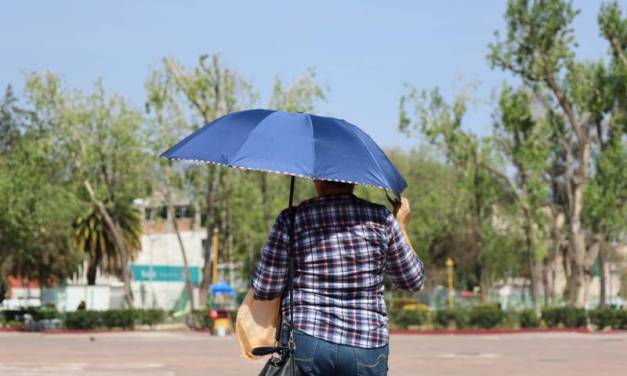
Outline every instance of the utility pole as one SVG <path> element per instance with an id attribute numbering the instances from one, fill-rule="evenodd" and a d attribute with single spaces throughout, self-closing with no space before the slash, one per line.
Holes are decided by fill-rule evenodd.
<path id="1" fill-rule="evenodd" d="M 212 280 L 212 284 L 216 284 L 218 281 L 218 267 L 219 245 L 219 232 L 217 228 L 214 228 L 212 237 L 213 259 Z"/>

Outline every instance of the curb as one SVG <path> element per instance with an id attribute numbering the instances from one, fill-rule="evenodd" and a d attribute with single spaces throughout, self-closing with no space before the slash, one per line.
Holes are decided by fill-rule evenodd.
<path id="1" fill-rule="evenodd" d="M 597 331 L 592 331 L 586 328 L 540 328 L 536 329 L 522 329 L 518 330 L 514 329 L 472 329 L 450 330 L 408 330 L 398 329 L 389 331 L 390 334 L 399 335 L 441 335 L 445 336 L 464 335 L 484 335 L 523 334 L 546 333 L 568 333 L 591 334 L 616 334 L 627 333 L 627 331 L 621 330 Z"/>

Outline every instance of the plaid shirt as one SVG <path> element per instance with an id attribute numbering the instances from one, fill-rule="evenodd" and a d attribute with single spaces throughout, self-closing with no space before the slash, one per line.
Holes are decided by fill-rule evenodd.
<path id="1" fill-rule="evenodd" d="M 334 343 L 365 348 L 381 347 L 388 343 L 387 315 L 383 296 L 384 288 L 384 272 L 388 274 L 394 284 L 403 289 L 415 291 L 422 287 L 424 276 L 423 264 L 406 241 L 394 216 L 387 208 L 364 201 L 352 195 L 318 197 L 304 202 L 296 208 L 294 234 L 295 277 L 294 282 L 294 326 L 305 333 Z M 259 300 L 269 300 L 280 296 L 287 282 L 288 268 L 288 230 L 289 212 L 285 209 L 278 217 L 270 233 L 252 280 L 253 296 Z M 282 314 L 288 318 L 289 302 L 287 297 L 283 301 Z"/>

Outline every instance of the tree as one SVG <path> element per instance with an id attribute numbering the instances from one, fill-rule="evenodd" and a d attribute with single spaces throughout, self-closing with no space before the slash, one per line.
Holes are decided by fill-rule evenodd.
<path id="1" fill-rule="evenodd" d="M 72 232 L 71 223 L 79 208 L 72 192 L 73 185 L 62 172 L 64 160 L 57 155 L 52 140 L 55 134 L 46 129 L 39 128 L 29 112 L 20 106 L 9 86 L 0 107 L 0 284 L 6 281 L 7 276 L 18 276 L 28 280 L 35 280 L 46 286 L 62 281 L 76 272 L 81 260 L 81 256 L 72 240 Z"/>
<path id="2" fill-rule="evenodd" d="M 18 106 L 18 99 L 16 98 L 12 87 L 9 84 L 6 89 L 0 105 L 0 154 L 8 155 L 11 151 L 28 125 L 28 120 L 26 111 Z"/>
<path id="3" fill-rule="evenodd" d="M 601 136 L 624 132 L 625 94 L 624 88 L 626 23 L 617 4 L 612 3 L 603 7 L 599 17 L 602 33 L 610 44 L 611 56 L 610 70 L 606 68 L 603 62 L 585 63 L 576 61 L 574 52 L 575 42 L 572 25 L 578 11 L 573 8 L 571 0 L 509 0 L 505 17 L 508 32 L 502 40 L 497 32 L 496 42 L 490 45 L 489 61 L 493 66 L 509 72 L 522 79 L 522 84 L 538 94 L 545 111 L 553 116 L 550 132 L 556 157 L 562 159 L 555 162 L 562 167 L 559 175 L 555 180 L 557 189 L 561 190 L 565 198 L 563 205 L 568 232 L 570 267 L 571 272 L 568 283 L 569 301 L 578 306 L 585 306 L 587 298 L 587 288 L 591 275 L 592 267 L 603 241 L 603 236 L 589 230 L 585 223 L 585 205 L 584 198 L 596 171 L 595 156 L 601 146 Z M 624 198 L 620 198 L 614 207 L 621 208 L 624 204 Z M 623 136 L 618 136 L 620 145 L 624 145 Z"/>
<path id="4" fill-rule="evenodd" d="M 193 124 L 192 128 L 197 128 L 212 121 L 216 118 L 241 108 L 245 108 L 254 102 L 255 98 L 250 84 L 236 73 L 227 68 L 223 68 L 219 56 L 202 55 L 199 59 L 198 64 L 191 68 L 183 67 L 173 59 L 164 59 L 163 63 L 165 71 L 175 88 L 178 96 L 176 100 L 186 105 L 189 111 L 186 118 L 189 123 Z M 206 171 L 205 181 L 205 198 L 204 202 L 207 234 L 208 241 L 215 228 L 220 228 L 220 223 L 218 203 L 219 192 L 223 178 L 229 180 L 232 173 L 210 164 Z M 209 285 L 212 279 L 212 261 L 211 242 L 207 241 L 204 251 L 204 263 L 199 290 L 199 306 L 206 306 Z"/>
<path id="5" fill-rule="evenodd" d="M 462 242 L 475 245 L 466 251 L 473 252 L 475 283 L 480 285 L 483 298 L 487 300 L 492 281 L 499 276 L 504 276 L 508 269 L 502 267 L 503 257 L 498 257 L 498 253 L 509 254 L 512 244 L 496 241 L 504 238 L 501 231 L 508 229 L 501 223 L 507 223 L 507 208 L 511 202 L 511 192 L 495 173 L 496 160 L 488 140 L 483 140 L 461 129 L 463 117 L 466 111 L 468 98 L 465 94 L 457 96 L 451 105 L 444 99 L 437 88 L 430 91 L 419 91 L 410 87 L 407 94 L 401 98 L 399 129 L 410 137 L 417 130 L 432 144 L 441 148 L 454 173 L 457 186 L 456 204 L 463 209 L 462 231 L 459 236 L 467 239 Z M 409 105 L 414 110 L 410 113 L 406 110 Z"/>
<path id="6" fill-rule="evenodd" d="M 499 104 L 500 116 L 495 123 L 495 129 L 494 140 L 516 171 L 516 176 L 514 180 L 507 175 L 496 170 L 492 171 L 508 184 L 522 214 L 526 253 L 531 284 L 531 296 L 535 312 L 540 313 L 540 297 L 542 293 L 543 269 L 547 255 L 546 246 L 549 233 L 543 229 L 548 228 L 546 214 L 549 204 L 549 183 L 545 178 L 545 172 L 549 167 L 550 143 L 545 136 L 550 126 L 550 119 L 542 118 L 538 119 L 532 112 L 532 101 L 528 94 L 525 90 L 514 91 L 510 86 L 504 85 L 501 91 Z"/>
<path id="7" fill-rule="evenodd" d="M 76 273 L 82 257 L 71 239 L 72 230 L 71 225 L 78 208 L 75 197 L 67 190 L 68 184 L 56 172 L 60 166 L 58 162 L 50 159 L 51 145 L 46 145 L 27 134 L 14 144 L 10 155 L 0 157 L 0 274 L 3 280 L 10 275 L 38 281 L 45 286 L 60 282 Z"/>
<path id="8" fill-rule="evenodd" d="M 147 119 L 147 136 L 152 154 L 156 156 L 189 132 L 189 127 L 182 116 L 182 112 L 174 97 L 174 87 L 169 76 L 162 70 L 154 70 L 146 83 L 147 98 L 146 111 L 152 118 Z M 168 210 L 168 216 L 171 220 L 177 239 L 182 258 L 189 304 L 189 313 L 186 321 L 193 326 L 193 314 L 195 306 L 193 288 L 186 250 L 180 232 L 176 218 L 173 197 L 173 191 L 191 195 L 189 187 L 190 181 L 184 170 L 173 168 L 172 162 L 161 158 L 156 158 L 151 164 L 153 172 L 151 182 L 155 191 L 163 192 Z"/>
<path id="9" fill-rule="evenodd" d="M 55 152 L 65 164 L 57 171 L 75 184 L 76 194 L 84 204 L 91 205 L 96 208 L 110 232 L 116 250 L 120 256 L 125 299 L 128 306 L 133 307 L 133 294 L 131 289 L 129 264 L 133 250 L 128 249 L 124 238 L 121 219 L 116 212 L 110 212 L 107 207 L 114 208 L 118 205 L 130 205 L 134 198 L 144 196 L 146 187 L 144 179 L 145 154 L 143 140 L 140 133 L 141 125 L 141 113 L 127 104 L 123 98 L 117 95 L 107 96 L 101 82 L 97 82 L 93 92 L 88 96 L 79 91 L 70 92 L 64 88 L 59 78 L 52 73 L 32 74 L 28 77 L 26 85 L 27 97 L 37 120 L 38 127 L 47 131 L 54 136 L 52 140 Z"/>
<path id="10" fill-rule="evenodd" d="M 122 278 L 123 272 L 121 255 L 117 250 L 114 237 L 110 228 L 106 223 L 100 211 L 96 206 L 92 205 L 84 216 L 80 216 L 75 223 L 75 234 L 77 246 L 88 256 L 87 275 L 87 285 L 95 285 L 98 270 L 105 275 L 110 275 Z M 142 225 L 141 214 L 137 208 L 131 205 L 118 203 L 116 207 L 106 206 L 107 212 L 117 219 L 126 247 L 130 252 L 129 259 L 134 259 L 141 249 L 140 238 L 142 234 Z"/>

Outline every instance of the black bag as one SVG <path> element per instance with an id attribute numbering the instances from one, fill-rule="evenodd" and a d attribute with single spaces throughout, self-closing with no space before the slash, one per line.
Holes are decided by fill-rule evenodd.
<path id="1" fill-rule="evenodd" d="M 274 356 L 267 362 L 259 375 L 262 376 L 301 376 L 302 374 L 296 363 L 294 359 L 293 354 L 288 354 L 285 359 L 278 357 Z"/>
<path id="2" fill-rule="evenodd" d="M 262 347 L 253 349 L 253 354 L 260 356 L 271 354 L 275 354 L 266 363 L 259 376 L 302 376 L 302 373 L 296 364 L 294 357 L 295 344 L 293 340 L 293 289 L 294 269 L 293 240 L 295 213 L 296 209 L 292 208 L 294 185 L 294 179 L 292 176 L 290 191 L 289 205 L 290 211 L 290 221 L 288 229 L 289 238 L 288 247 L 288 276 L 287 291 L 289 294 L 289 322 L 283 326 L 280 319 L 283 314 L 279 314 L 279 324 L 277 327 L 276 338 L 280 345 L 276 347 Z M 278 312 L 283 312 L 281 308 Z M 284 298 L 285 290 L 282 295 Z"/>

